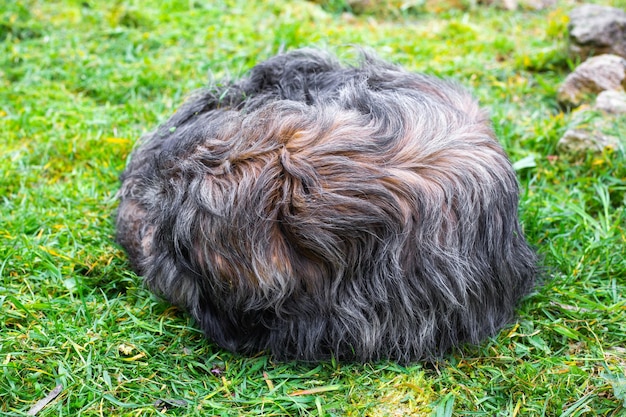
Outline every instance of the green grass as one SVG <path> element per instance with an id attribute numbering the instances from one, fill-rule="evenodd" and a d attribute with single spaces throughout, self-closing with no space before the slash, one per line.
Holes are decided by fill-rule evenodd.
<path id="1" fill-rule="evenodd" d="M 1 1 L 0 6 L 0 415 L 21 416 L 60 383 L 64 391 L 40 412 L 40 416 L 269 415 L 329 415 L 626 416 L 626 158 L 621 151 L 571 158 L 556 154 L 556 143 L 573 117 L 557 108 L 554 92 L 575 63 L 567 58 L 566 15 L 575 3 L 563 1 L 550 10 L 509 12 L 469 4 L 465 9 L 447 8 L 435 13 L 415 7 L 397 13 L 348 17 L 337 0 L 325 8 L 305 1 L 194 1 L 190 0 L 50 1 Z M 402 366 L 386 362 L 361 365 L 330 362 L 318 364 L 274 363 L 267 357 L 244 358 L 225 352 L 204 339 L 185 314 L 152 297 L 129 268 L 125 256 L 112 240 L 118 176 L 136 139 L 170 115 L 189 92 L 213 78 L 234 77 L 282 49 L 310 46 L 329 48 L 348 60 L 355 59 L 353 44 L 368 46 L 381 56 L 415 70 L 453 78 L 470 88 L 491 111 L 498 135 L 514 162 L 520 161 L 518 174 L 523 190 L 521 215 L 528 238 L 541 252 L 549 281 L 521 305 L 517 322 L 481 345 L 457 350 L 435 365 Z M 625 8 L 625 0 L 610 3 Z"/>

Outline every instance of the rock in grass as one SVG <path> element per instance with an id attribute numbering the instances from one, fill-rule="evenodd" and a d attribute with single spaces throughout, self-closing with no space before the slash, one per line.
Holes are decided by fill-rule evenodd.
<path id="1" fill-rule="evenodd" d="M 596 101 L 595 108 L 602 111 L 613 114 L 626 114 L 626 93 L 621 91 L 602 91 L 597 97 Z"/>
<path id="2" fill-rule="evenodd" d="M 596 95 L 600 92 L 610 90 L 623 92 L 626 84 L 626 60 L 620 56 L 607 54 L 589 59 L 575 69 L 575 71 L 569 74 L 557 92 L 557 99 L 560 104 L 565 107 L 570 108 L 576 107 L 583 103 L 587 97 Z"/>
<path id="3" fill-rule="evenodd" d="M 589 4 L 573 9 L 569 16 L 570 21 L 569 25 L 570 47 L 571 54 L 585 59 L 591 55 L 612 54 L 626 57 L 626 12 L 619 8 Z"/>
<path id="4" fill-rule="evenodd" d="M 619 139 L 613 136 L 603 134 L 594 129 L 587 129 L 578 128 L 567 130 L 563 136 L 559 141 L 557 145 L 557 150 L 561 153 L 573 155 L 578 155 L 590 152 L 600 152 L 607 148 L 616 149 L 619 147 Z"/>
<path id="5" fill-rule="evenodd" d="M 341 1 L 331 0 L 309 0 L 314 3 L 318 4 L 328 10 L 335 11 L 348 11 L 356 15 L 372 15 L 380 17 L 398 15 L 406 11 L 412 10 L 423 6 L 423 1 L 417 0 L 386 0 L 382 1 L 376 0 L 345 0 Z"/>
<path id="6" fill-rule="evenodd" d="M 527 10 L 541 10 L 552 7 L 556 5 L 556 0 L 484 0 L 479 3 L 482 3 L 492 5 L 508 10 L 516 10 L 520 9 Z"/>
<path id="7" fill-rule="evenodd" d="M 601 152 L 606 149 L 619 150 L 624 148 L 624 144 L 619 137 L 618 126 L 623 125 L 624 121 L 621 116 L 610 115 L 596 109 L 590 108 L 579 111 L 574 115 L 571 126 L 564 134 L 557 144 L 557 150 L 562 154 L 571 155 L 576 156 L 591 152 Z"/>

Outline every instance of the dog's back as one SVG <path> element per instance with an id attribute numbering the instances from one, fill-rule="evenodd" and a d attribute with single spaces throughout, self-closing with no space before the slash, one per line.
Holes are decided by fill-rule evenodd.
<path id="1" fill-rule="evenodd" d="M 153 291 L 188 310 L 211 339 L 226 348 L 246 353 L 268 350 L 280 359 L 318 360 L 331 356 L 351 360 L 396 359 L 402 361 L 430 359 L 463 342 L 478 342 L 511 320 L 516 302 L 533 288 L 536 257 L 525 241 L 517 218 L 518 188 L 515 175 L 485 116 L 471 96 L 455 84 L 405 71 L 366 55 L 360 67 L 343 67 L 333 58 L 319 51 L 304 50 L 280 55 L 258 65 L 241 81 L 196 93 L 168 122 L 142 140 L 122 177 L 117 227 L 119 241 L 127 250 L 132 263 Z"/>

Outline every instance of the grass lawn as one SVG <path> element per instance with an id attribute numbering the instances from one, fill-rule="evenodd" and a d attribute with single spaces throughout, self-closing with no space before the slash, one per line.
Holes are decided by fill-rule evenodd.
<path id="1" fill-rule="evenodd" d="M 622 416 L 626 415 L 626 160 L 622 151 L 568 158 L 556 153 L 556 143 L 573 118 L 559 109 L 554 98 L 558 86 L 576 63 L 567 58 L 567 13 L 579 2 L 561 1 L 549 10 L 511 12 L 478 5 L 454 8 L 444 1 L 436 7 L 419 6 L 394 13 L 355 16 L 342 13 L 340 0 L 325 8 L 307 1 L 192 0 L 44 1 L 0 0 L 0 416 L 23 416 L 59 384 L 63 389 L 37 416 L 210 416 L 215 415 L 416 416 Z M 452 352 L 436 365 L 401 366 L 388 362 L 359 365 L 330 362 L 316 364 L 276 363 L 266 356 L 241 357 L 222 350 L 203 338 L 187 315 L 152 296 L 130 270 L 125 255 L 113 241 L 118 177 L 137 138 L 173 113 L 188 93 L 214 79 L 239 76 L 257 62 L 285 49 L 309 46 L 329 48 L 348 61 L 356 59 L 353 45 L 366 45 L 382 57 L 412 69 L 455 79 L 470 89 L 490 109 L 499 138 L 517 167 L 522 190 L 521 214 L 527 236 L 542 255 L 548 282 L 520 305 L 517 321 L 490 340 Z M 603 3 L 626 8 L 626 0 Z M 626 123 L 618 120 L 616 129 L 626 132 Z"/>

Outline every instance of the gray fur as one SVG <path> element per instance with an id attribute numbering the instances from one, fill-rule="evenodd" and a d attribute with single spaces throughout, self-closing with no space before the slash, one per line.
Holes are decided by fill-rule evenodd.
<path id="1" fill-rule="evenodd" d="M 524 239 L 517 217 L 518 185 L 511 164 L 495 137 L 487 117 L 471 96 L 457 85 L 429 76 L 411 73 L 366 55 L 359 67 L 344 67 L 325 52 L 302 50 L 276 56 L 254 67 L 245 79 L 196 92 L 166 123 L 142 139 L 122 177 L 116 237 L 128 253 L 132 265 L 152 291 L 190 312 L 209 338 L 225 348 L 250 355 L 265 349 L 279 359 L 320 360 L 332 356 L 341 360 L 368 361 L 387 358 L 404 362 L 434 359 L 461 343 L 476 343 L 494 334 L 512 319 L 517 302 L 534 287 L 537 258 Z"/>

